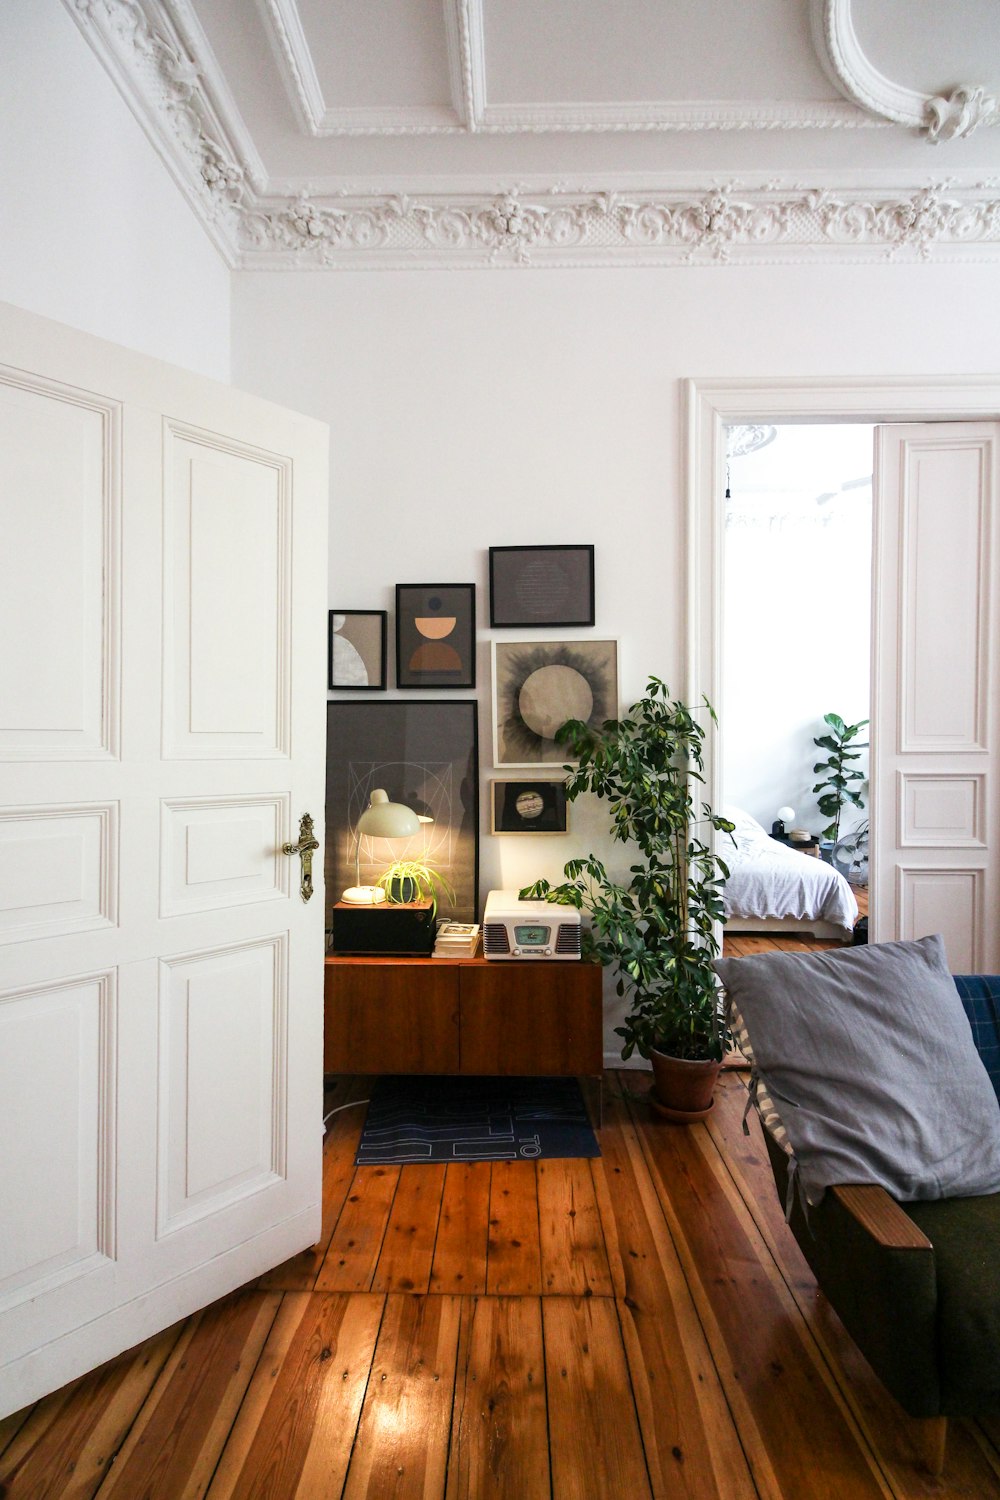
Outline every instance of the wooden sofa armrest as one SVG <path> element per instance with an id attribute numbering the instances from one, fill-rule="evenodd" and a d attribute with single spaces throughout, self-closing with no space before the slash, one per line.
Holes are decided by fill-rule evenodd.
<path id="1" fill-rule="evenodd" d="M 933 1246 L 927 1237 L 881 1186 L 868 1184 L 861 1185 L 836 1185 L 829 1190 L 845 1210 L 882 1248 L 897 1250 L 932 1250 Z"/>

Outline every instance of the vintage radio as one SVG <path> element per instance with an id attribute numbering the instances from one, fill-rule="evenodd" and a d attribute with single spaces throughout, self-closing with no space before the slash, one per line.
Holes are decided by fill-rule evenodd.
<path id="1" fill-rule="evenodd" d="M 582 928 L 580 910 L 539 900 L 520 900 L 515 891 L 491 891 L 487 898 L 483 923 L 483 951 L 486 959 L 580 959 Z"/>

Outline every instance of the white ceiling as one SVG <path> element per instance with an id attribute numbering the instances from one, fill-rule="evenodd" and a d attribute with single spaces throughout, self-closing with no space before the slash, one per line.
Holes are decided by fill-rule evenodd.
<path id="1" fill-rule="evenodd" d="M 64 0 L 233 265 L 496 264 L 801 258 L 805 255 L 995 256 L 1000 240 L 1000 3 L 996 0 L 493 0 Z"/>

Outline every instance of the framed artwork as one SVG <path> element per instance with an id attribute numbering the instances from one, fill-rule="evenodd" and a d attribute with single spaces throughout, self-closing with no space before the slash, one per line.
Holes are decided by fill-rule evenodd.
<path id="1" fill-rule="evenodd" d="M 594 546 L 561 544 L 549 546 L 503 546 L 489 548 L 490 598 L 490 624 L 494 627 L 550 627 L 593 626 L 595 622 L 594 569 Z"/>
<path id="2" fill-rule="evenodd" d="M 439 902 L 439 915 L 454 921 L 478 922 L 478 704 L 472 699 L 383 701 L 328 701 L 327 784 L 325 870 L 328 906 L 336 903 L 344 889 L 355 884 L 355 831 L 359 815 L 368 807 L 372 790 L 383 788 L 391 799 L 413 808 L 421 820 L 421 832 L 409 839 L 361 839 L 361 884 L 372 884 L 395 859 L 413 859 L 425 862 L 445 876 L 456 892 L 455 903 Z"/>
<path id="3" fill-rule="evenodd" d="M 396 684 L 400 689 L 474 688 L 475 684 L 475 584 L 396 584 Z"/>
<path id="4" fill-rule="evenodd" d="M 328 688 L 332 690 L 385 690 L 387 686 L 386 658 L 387 654 L 387 611 L 330 610 L 328 621 Z"/>
<path id="5" fill-rule="evenodd" d="M 496 780 L 491 781 L 491 832 L 498 835 L 515 834 L 543 835 L 548 834 L 565 834 L 568 830 L 568 802 L 564 783 L 557 781 L 533 780 Z"/>
<path id="6" fill-rule="evenodd" d="M 497 766 L 563 766 L 570 760 L 554 739 L 555 731 L 568 719 L 580 719 L 594 728 L 618 714 L 617 641 L 572 640 L 568 641 L 493 642 L 494 761 Z"/>

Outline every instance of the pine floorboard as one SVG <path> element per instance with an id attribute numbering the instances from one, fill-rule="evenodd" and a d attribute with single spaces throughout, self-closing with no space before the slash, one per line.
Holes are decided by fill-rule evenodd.
<path id="1" fill-rule="evenodd" d="M 655 1121 L 646 1102 L 647 1074 L 621 1071 L 607 1075 L 600 1159 L 358 1169 L 353 1162 L 369 1080 L 336 1080 L 327 1106 L 349 1105 L 332 1116 L 324 1153 L 324 1217 L 320 1244 L 249 1286 L 0 1423 L 0 1495 L 5 1500 L 193 1500 L 285 1500 L 353 1500 L 415 1496 L 428 1500 L 855 1500 L 1000 1499 L 1000 1411 L 975 1422 L 951 1421 L 944 1477 L 936 1481 L 919 1468 L 911 1423 L 887 1396 L 822 1298 L 781 1216 L 755 1117 L 743 1132 L 744 1083 L 736 1071 L 723 1073 L 710 1120 L 689 1128 Z"/>

